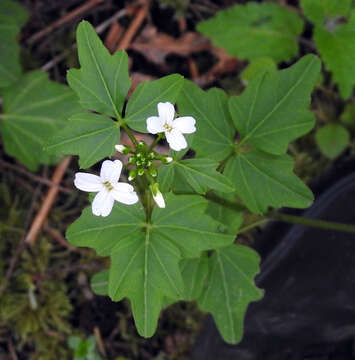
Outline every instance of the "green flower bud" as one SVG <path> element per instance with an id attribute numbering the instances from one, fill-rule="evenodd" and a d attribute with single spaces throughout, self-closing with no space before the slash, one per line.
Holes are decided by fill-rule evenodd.
<path id="1" fill-rule="evenodd" d="M 149 170 L 149 172 L 152 177 L 156 177 L 157 175 L 157 170 L 153 168 Z"/>

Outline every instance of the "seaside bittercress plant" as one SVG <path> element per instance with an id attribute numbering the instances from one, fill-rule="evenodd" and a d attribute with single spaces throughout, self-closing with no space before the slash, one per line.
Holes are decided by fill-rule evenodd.
<path id="1" fill-rule="evenodd" d="M 319 76 L 320 62 L 315 55 L 307 55 L 288 68 L 272 73 L 265 73 L 249 82 L 241 96 L 229 96 L 221 89 L 202 90 L 194 83 L 177 74 L 168 75 L 157 80 L 141 83 L 127 99 L 131 83 L 128 71 L 128 55 L 123 51 L 117 51 L 112 56 L 104 46 L 91 25 L 84 21 L 78 26 L 77 35 L 80 69 L 69 69 L 67 80 L 79 99 L 82 107 L 81 112 L 72 116 L 65 127 L 49 140 L 46 148 L 49 153 L 79 155 L 79 166 L 86 168 L 114 155 L 116 150 L 126 156 L 127 162 L 104 160 L 100 176 L 83 173 L 76 173 L 75 184 L 81 191 L 98 192 L 92 203 L 68 229 L 66 235 L 71 245 L 92 247 L 100 256 L 109 256 L 111 261 L 108 269 L 94 276 L 92 280 L 93 289 L 100 287 L 100 294 L 107 294 L 114 302 L 129 298 L 135 323 L 139 334 L 150 338 L 155 332 L 161 310 L 170 304 L 179 301 L 195 301 L 201 310 L 211 313 L 224 340 L 230 343 L 237 343 L 242 339 L 244 315 L 250 302 L 259 300 L 264 292 L 254 284 L 254 277 L 259 271 L 260 257 L 253 249 L 236 243 L 241 228 L 251 228 L 250 219 L 256 219 L 257 225 L 271 207 L 307 207 L 313 202 L 313 194 L 293 172 L 294 160 L 286 153 L 290 142 L 310 131 L 314 125 L 314 117 L 309 108 L 312 90 Z M 170 148 L 168 154 L 160 154 L 156 145 L 165 137 Z M 158 134 L 151 144 L 137 139 L 147 138 L 136 133 Z M 118 183 L 122 168 L 127 173 L 130 184 Z M 123 146 L 121 136 L 123 130 L 132 143 Z M 179 115 L 175 119 L 175 107 Z"/>

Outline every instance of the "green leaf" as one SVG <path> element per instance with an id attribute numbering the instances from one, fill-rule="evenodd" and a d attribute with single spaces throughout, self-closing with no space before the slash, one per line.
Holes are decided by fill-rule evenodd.
<path id="1" fill-rule="evenodd" d="M 313 55 L 307 55 L 290 68 L 266 75 L 252 81 L 241 96 L 230 98 L 229 106 L 233 121 L 242 138 L 241 143 L 246 142 L 261 150 L 274 154 L 285 153 L 289 142 L 308 132 L 314 125 L 314 116 L 308 108 L 310 104 L 312 90 L 319 75 L 321 63 L 318 58 Z"/>
<path id="2" fill-rule="evenodd" d="M 324 155 L 329 158 L 333 159 L 340 155 L 349 145 L 350 141 L 350 134 L 348 130 L 342 126 L 338 124 L 327 124 L 321 128 L 317 131 L 315 136 L 316 142 L 319 148 Z"/>
<path id="3" fill-rule="evenodd" d="M 121 119 L 123 105 L 129 88 L 131 84 L 128 72 L 128 58 L 125 51 L 117 51 L 114 55 L 110 55 L 93 28 L 88 22 L 82 21 L 79 25 L 77 31 L 77 38 L 79 58 L 81 69 L 70 69 L 66 77 L 71 88 L 79 95 L 81 105 L 86 109 L 91 110 Z"/>
<path id="4" fill-rule="evenodd" d="M 262 57 L 256 60 L 252 61 L 241 73 L 240 76 L 243 81 L 246 85 L 252 80 L 264 73 L 271 73 L 277 71 L 277 66 L 273 59 L 266 57 Z"/>
<path id="5" fill-rule="evenodd" d="M 12 84 L 18 79 L 22 72 L 20 61 L 20 48 L 17 40 L 20 31 L 20 27 L 24 25 L 28 17 L 26 10 L 16 2 L 9 0 L 1 0 L 0 3 L 0 88 L 6 87 Z"/>
<path id="6" fill-rule="evenodd" d="M 216 160 L 221 160 L 230 154 L 234 148 L 234 136 L 235 132 L 228 109 L 228 97 L 222 90 L 213 88 L 206 92 L 200 89 L 197 85 L 190 81 L 186 80 L 184 86 L 178 100 L 179 116 L 193 116 L 196 121 L 196 133 L 193 139 L 192 146 L 196 153 L 197 157 L 207 157 Z"/>
<path id="7" fill-rule="evenodd" d="M 180 266 L 182 274 L 182 278 L 184 283 L 183 299 L 187 301 L 197 300 L 201 295 L 205 282 L 206 278 L 208 274 L 208 258 L 206 254 L 203 254 L 201 257 L 192 259 L 185 259 L 181 261 Z"/>
<path id="8" fill-rule="evenodd" d="M 277 156 L 256 150 L 245 153 L 239 153 L 229 159 L 225 167 L 224 174 L 234 183 L 237 195 L 244 201 L 246 206 L 254 213 L 260 214 L 266 212 L 269 205 L 277 208 L 284 206 L 300 208 L 305 208 L 311 205 L 313 198 L 312 192 L 307 187 L 292 171 L 294 165 L 292 158 L 287 155 L 283 155 Z"/>
<path id="9" fill-rule="evenodd" d="M 91 288 L 93 292 L 97 295 L 108 295 L 108 287 L 109 271 L 105 270 L 95 274 L 91 279 Z"/>
<path id="10" fill-rule="evenodd" d="M 111 255 L 111 265 L 109 277 L 109 296 L 116 301 L 126 297 L 130 299 L 135 320 L 138 331 L 142 336 L 151 337 L 156 329 L 159 313 L 163 306 L 163 298 L 181 299 L 184 288 L 179 263 L 182 258 L 200 256 L 201 252 L 207 250 L 225 246 L 233 242 L 234 236 L 219 232 L 219 224 L 204 213 L 208 202 L 204 198 L 197 196 L 175 196 L 171 194 L 166 197 L 166 209 L 155 207 L 152 214 L 151 223 L 146 223 L 144 211 L 141 205 L 127 206 L 120 204 L 115 205 L 109 217 L 103 218 L 93 216 L 90 208 L 85 209 L 81 217 L 68 228 L 67 235 L 70 242 L 75 245 L 92 247 L 101 255 Z"/>
<path id="11" fill-rule="evenodd" d="M 114 145 L 118 144 L 120 139 L 120 130 L 117 122 L 103 116 L 90 113 L 81 113 L 75 115 L 70 118 L 66 127 L 57 133 L 55 135 L 46 146 L 46 151 L 52 154 L 73 154 L 80 156 L 79 163 L 81 168 L 87 168 L 104 158 L 112 156 L 115 152 Z"/>
<path id="12" fill-rule="evenodd" d="M 335 0 L 301 0 L 301 7 L 305 15 L 314 23 L 318 25 L 322 25 L 327 20 L 333 19 L 337 17 L 348 17 L 351 7 L 352 0 L 341 0 L 343 1 Z"/>
<path id="13" fill-rule="evenodd" d="M 10 21 L 6 23 L 2 23 L 0 18 L 0 88 L 6 87 L 17 81 L 22 72 L 19 57 L 20 50 L 19 46 L 17 42 L 17 38 L 19 31 L 18 25 Z"/>
<path id="14" fill-rule="evenodd" d="M 0 24 L 5 23 L 10 21 L 14 23 L 19 27 L 21 27 L 27 22 L 28 18 L 28 14 L 26 10 L 16 2 L 12 0 L 1 0 L 0 5 Z"/>
<path id="15" fill-rule="evenodd" d="M 241 225 L 243 221 L 243 217 L 242 212 L 238 212 L 233 209 L 218 203 L 210 201 L 207 208 L 206 213 L 214 219 L 224 225 L 228 228 L 228 232 L 232 234 L 236 234 Z M 221 199 L 226 201 L 230 203 L 236 204 L 235 193 L 221 193 L 217 192 L 216 195 Z"/>
<path id="16" fill-rule="evenodd" d="M 213 255 L 209 259 L 209 269 L 208 284 L 201 297 L 198 301 L 200 308 L 205 311 L 212 313 L 213 317 L 222 336 L 226 342 L 235 344 L 241 340 L 243 332 L 243 323 L 245 312 L 249 303 L 261 299 L 263 291 L 257 288 L 254 283 L 254 277 L 259 271 L 259 265 L 260 259 L 257 253 L 252 249 L 239 245 L 232 245 L 215 251 Z"/>
<path id="17" fill-rule="evenodd" d="M 162 192 L 167 192 L 170 188 L 177 193 L 194 193 L 205 194 L 208 189 L 224 192 L 233 192 L 234 190 L 233 186 L 227 178 L 216 170 L 219 162 L 205 158 L 192 158 L 194 159 L 180 160 L 175 160 L 169 164 L 161 166 L 159 169 L 158 183 Z"/>
<path id="18" fill-rule="evenodd" d="M 355 82 L 355 11 L 353 11 L 351 17 L 346 24 L 336 25 L 332 31 L 322 26 L 316 26 L 313 37 L 318 50 L 326 66 L 326 69 L 332 73 L 332 79 L 339 87 L 342 97 L 347 98 L 351 96 Z"/>
<path id="19" fill-rule="evenodd" d="M 184 84 L 184 80 L 182 76 L 178 74 L 173 74 L 154 81 L 147 81 L 140 84 L 138 86 L 130 98 L 126 108 L 125 119 L 130 128 L 140 132 L 147 133 L 146 119 L 151 116 L 157 116 L 158 114 L 157 106 L 159 102 L 168 102 L 175 103 Z"/>
<path id="20" fill-rule="evenodd" d="M 341 116 L 341 122 L 344 124 L 353 131 L 355 130 L 355 104 L 351 103 L 348 103 L 345 107 L 344 111 Z"/>
<path id="21" fill-rule="evenodd" d="M 31 170 L 35 170 L 40 163 L 44 155 L 43 148 L 45 141 L 66 124 L 67 118 L 81 110 L 75 95 L 67 86 L 50 81 L 46 73 L 39 71 L 35 71 L 26 74 L 17 82 L 3 91 L 4 96 L 3 101 L 3 113 L 0 127 L 6 152 L 19 160 L 27 167 Z"/>
<path id="22" fill-rule="evenodd" d="M 302 33 L 303 27 L 303 21 L 296 13 L 275 4 L 267 3 L 258 4 L 252 1 L 245 5 L 236 5 L 228 9 L 221 11 L 213 18 L 198 24 L 198 30 L 205 35 L 211 38 L 214 44 L 227 50 L 228 53 L 240 59 L 254 60 L 260 57 L 269 57 L 273 59 L 277 62 L 289 60 L 298 55 L 298 36 Z"/>

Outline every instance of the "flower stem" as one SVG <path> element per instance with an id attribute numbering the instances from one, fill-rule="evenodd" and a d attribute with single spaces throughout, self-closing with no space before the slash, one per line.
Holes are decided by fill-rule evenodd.
<path id="1" fill-rule="evenodd" d="M 242 227 L 238 229 L 238 235 L 242 233 L 246 232 L 254 228 L 264 224 L 269 221 L 269 219 L 263 218 L 262 219 L 256 220 L 256 221 Z"/>
<path id="2" fill-rule="evenodd" d="M 261 215 L 260 221 L 262 220 L 266 221 L 271 219 L 275 219 L 281 221 L 289 223 L 302 225 L 312 227 L 346 232 L 355 233 L 355 226 L 353 225 L 327 221 L 317 219 L 313 219 L 300 216 L 290 215 L 278 212 L 274 210 L 271 210 L 264 215 Z M 248 210 L 244 205 L 223 199 L 212 193 L 208 193 L 210 194 L 206 194 L 206 198 L 213 202 L 217 203 L 234 211 L 239 213 L 242 211 L 246 211 Z M 244 232 L 249 229 L 245 229 L 248 225 L 244 228 Z M 258 225 L 252 226 L 254 227 Z"/>
<path id="3" fill-rule="evenodd" d="M 163 134 L 161 133 L 159 133 L 158 136 L 150 146 L 148 150 L 148 152 L 152 151 L 155 146 L 160 140 L 161 139 L 163 138 Z"/>
<path id="4" fill-rule="evenodd" d="M 138 143 L 134 136 L 133 132 L 131 131 L 125 123 L 121 123 L 121 127 L 123 128 L 134 145 L 137 146 Z"/>
<path id="5" fill-rule="evenodd" d="M 271 218 L 290 223 L 298 224 L 307 226 L 312 227 L 333 230 L 346 232 L 355 233 L 355 226 L 348 224 L 341 223 L 321 220 L 317 219 L 306 218 L 306 217 L 290 215 L 276 212 L 277 211 L 270 211 L 264 216 L 267 218 Z"/>

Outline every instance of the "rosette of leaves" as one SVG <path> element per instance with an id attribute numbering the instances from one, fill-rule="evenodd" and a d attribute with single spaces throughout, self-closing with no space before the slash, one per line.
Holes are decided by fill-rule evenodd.
<path id="1" fill-rule="evenodd" d="M 89 207 L 85 209 L 80 217 L 67 230 L 68 240 L 74 245 L 94 248 L 99 255 L 111 257 L 111 267 L 93 278 L 93 289 L 100 294 L 106 294 L 116 302 L 126 297 L 130 300 L 137 329 L 142 336 L 149 337 L 154 334 L 161 309 L 168 304 L 181 300 L 196 300 L 201 309 L 212 313 L 223 338 L 232 344 L 241 340 L 244 314 L 249 303 L 260 299 L 262 291 L 255 286 L 253 278 L 259 272 L 259 257 L 252 249 L 233 243 L 243 219 L 241 214 L 224 203 L 243 203 L 240 208 L 260 214 L 265 213 L 269 206 L 277 208 L 282 206 L 307 207 L 312 201 L 312 192 L 292 173 L 293 161 L 286 153 L 289 142 L 306 133 L 314 126 L 313 114 L 308 110 L 311 92 L 320 70 L 320 62 L 316 56 L 307 56 L 288 69 L 255 77 L 241 96 L 229 98 L 221 89 L 203 91 L 193 83 L 176 74 L 140 84 L 123 107 L 130 85 L 127 56 L 122 50 L 110 55 L 88 22 L 81 22 L 77 32 L 78 49 L 81 68 L 68 71 L 68 82 L 77 94 L 82 105 L 87 111 L 71 118 L 66 127 L 55 135 L 47 144 L 48 151 L 55 154 L 78 154 L 80 167 L 87 167 L 113 153 L 113 144 L 118 144 L 121 127 L 147 133 L 146 119 L 156 113 L 157 102 L 169 102 L 177 104 L 179 116 L 193 116 L 196 120 L 196 133 L 186 139 L 195 153 L 195 157 L 186 157 L 186 151 L 172 152 L 173 161 L 158 168 L 158 182 L 164 194 L 166 209 L 155 207 L 150 212 L 141 202 L 129 207 L 116 202 L 109 217 L 94 217 Z M 216 203 L 210 199 L 219 197 L 220 201 Z"/>

